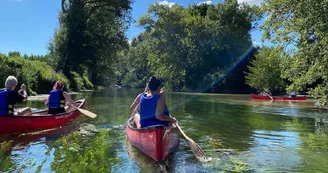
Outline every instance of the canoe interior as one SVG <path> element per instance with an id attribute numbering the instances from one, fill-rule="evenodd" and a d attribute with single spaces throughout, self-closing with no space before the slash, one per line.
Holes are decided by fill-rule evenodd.
<path id="1" fill-rule="evenodd" d="M 155 161 L 160 161 L 165 160 L 170 153 L 178 146 L 179 140 L 179 136 L 178 129 L 174 126 L 169 127 L 159 126 L 150 127 L 138 129 L 135 126 L 133 118 L 132 118 L 127 121 L 126 130 L 126 134 L 129 141 L 140 150 Z"/>
<path id="2" fill-rule="evenodd" d="M 75 119 L 80 116 L 80 112 L 77 110 L 73 110 L 69 112 L 64 113 L 55 115 L 47 114 L 47 110 L 43 111 L 35 112 L 30 116 L 4 116 L 0 117 L 0 134 L 26 133 L 28 132 L 37 131 L 41 130 L 54 128 L 59 127 Z M 78 107 L 83 108 L 85 104 L 85 99 L 77 101 L 73 104 Z"/>

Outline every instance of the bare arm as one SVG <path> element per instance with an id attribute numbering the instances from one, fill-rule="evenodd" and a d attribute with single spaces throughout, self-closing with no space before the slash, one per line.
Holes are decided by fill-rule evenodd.
<path id="1" fill-rule="evenodd" d="M 49 96 L 48 96 L 44 99 L 45 103 L 43 103 L 47 106 L 48 106 L 49 100 Z"/>
<path id="2" fill-rule="evenodd" d="M 22 96 L 24 99 L 23 101 L 26 101 L 28 99 L 27 94 L 25 90 L 20 89 L 18 92 L 18 94 Z"/>
<path id="3" fill-rule="evenodd" d="M 135 99 L 133 103 L 131 104 L 130 109 L 133 113 L 139 105 L 141 96 L 143 94 L 139 94 Z"/>
<path id="4" fill-rule="evenodd" d="M 158 120 L 165 121 L 176 122 L 176 119 L 174 118 L 169 117 L 163 114 L 165 107 L 165 97 L 162 95 L 161 95 L 157 102 L 156 111 L 156 117 Z"/>
<path id="5" fill-rule="evenodd" d="M 63 92 L 63 95 L 65 99 L 65 101 L 69 103 L 69 104 L 73 104 L 74 102 L 71 98 L 69 94 L 67 92 Z"/>

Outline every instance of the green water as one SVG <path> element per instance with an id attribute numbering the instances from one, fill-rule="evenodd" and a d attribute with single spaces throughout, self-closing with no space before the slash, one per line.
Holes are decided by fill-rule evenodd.
<path id="1" fill-rule="evenodd" d="M 295 102 L 261 101 L 250 100 L 249 95 L 225 95 L 203 94 L 173 93 L 166 93 L 167 101 L 172 115 L 176 117 L 184 131 L 201 146 L 213 160 L 205 163 L 200 162 L 194 157 L 185 140 L 181 138 L 179 147 L 170 155 L 165 163 L 156 163 L 143 154 L 126 141 L 123 125 L 129 115 L 129 107 L 134 98 L 138 94 L 138 90 L 126 90 L 106 90 L 99 92 L 85 92 L 72 96 L 76 99 L 87 98 L 87 108 L 98 114 L 98 118 L 92 119 L 82 116 L 76 123 L 63 127 L 58 130 L 38 134 L 14 136 L 0 136 L 1 143 L 0 156 L 0 172 L 140 172 L 164 172 L 164 167 L 167 172 L 280 172 L 328 172 L 328 112 L 315 110 L 311 108 L 314 102 L 313 100 Z M 40 101 L 29 101 L 27 105 L 36 108 L 42 109 L 44 104 Z"/>

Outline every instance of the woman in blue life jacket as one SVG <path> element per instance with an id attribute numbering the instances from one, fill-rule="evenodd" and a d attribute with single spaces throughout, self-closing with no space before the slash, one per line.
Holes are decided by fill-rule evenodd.
<path id="1" fill-rule="evenodd" d="M 150 78 L 144 93 L 138 95 L 134 102 L 131 106 L 132 110 L 136 111 L 137 106 L 139 105 L 140 111 L 134 115 L 135 121 L 137 128 L 144 128 L 146 127 L 159 125 L 168 126 L 170 121 L 171 122 L 176 122 L 176 119 L 170 116 L 165 103 L 165 98 L 160 89 L 161 83 L 155 76 L 153 76 Z"/>
<path id="2" fill-rule="evenodd" d="M 23 108 L 18 111 L 16 111 L 14 110 L 15 104 L 23 102 L 25 100 L 27 100 L 27 94 L 22 95 L 16 91 L 14 91 L 18 83 L 16 77 L 12 76 L 8 76 L 5 82 L 5 89 L 0 90 L 0 116 L 31 116 L 32 114 L 32 112 L 30 108 L 29 107 Z M 22 88 L 24 91 L 25 94 L 27 92 L 23 89 L 25 89 L 23 86 Z"/>
<path id="3" fill-rule="evenodd" d="M 67 92 L 63 91 L 64 86 L 62 82 L 58 81 L 54 84 L 53 89 L 51 92 L 46 102 L 44 104 L 48 106 L 48 114 L 58 114 L 67 112 L 71 111 L 72 107 L 70 106 L 66 107 L 66 102 L 70 103 L 67 105 L 74 104 L 73 100 L 71 98 Z"/>

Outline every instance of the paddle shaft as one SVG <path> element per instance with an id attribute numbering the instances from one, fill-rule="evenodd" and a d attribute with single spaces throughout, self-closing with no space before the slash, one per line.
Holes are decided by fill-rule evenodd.
<path id="1" fill-rule="evenodd" d="M 91 118 L 95 118 L 97 115 L 94 113 L 84 109 L 77 107 L 72 104 L 68 103 L 70 106 L 76 109 L 81 113 Z"/>
<path id="2" fill-rule="evenodd" d="M 174 123 L 181 133 L 186 139 L 190 139 L 184 132 L 177 123 Z"/>
<path id="3" fill-rule="evenodd" d="M 265 92 L 264 93 L 269 97 L 270 97 L 271 100 L 273 100 L 273 97 L 272 97 L 268 94 Z"/>

